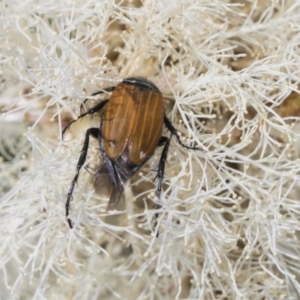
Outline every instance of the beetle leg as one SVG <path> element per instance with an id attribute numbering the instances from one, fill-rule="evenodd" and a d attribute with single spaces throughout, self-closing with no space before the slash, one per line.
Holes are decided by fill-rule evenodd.
<path id="1" fill-rule="evenodd" d="M 157 147 L 161 147 L 161 146 L 165 145 L 167 139 L 170 139 L 164 136 L 162 136 L 159 140 L 157 146 Z"/>
<path id="2" fill-rule="evenodd" d="M 109 201 L 107 205 L 106 211 L 113 210 L 119 202 L 121 196 L 124 189 L 124 187 L 121 180 L 121 176 L 120 175 L 116 169 L 114 162 L 108 158 L 105 152 L 101 152 L 105 155 L 103 155 L 106 162 L 106 168 L 112 182 L 113 188 Z"/>
<path id="3" fill-rule="evenodd" d="M 107 92 L 111 92 L 115 90 L 115 86 L 111 86 L 113 87 L 109 87 L 97 92 L 93 93 L 91 96 L 91 97 Z M 91 98 L 87 98 L 87 100 L 86 98 L 80 106 L 80 111 L 81 111 L 85 103 L 89 100 L 91 100 Z"/>
<path id="4" fill-rule="evenodd" d="M 69 226 L 72 229 L 73 225 L 69 215 L 70 205 L 70 201 L 74 188 L 79 176 L 79 173 L 86 159 L 88 149 L 89 145 L 89 137 L 90 135 L 95 138 L 99 139 L 100 135 L 101 137 L 101 132 L 99 128 L 90 128 L 86 131 L 84 143 L 81 152 L 81 154 L 78 161 L 76 173 L 73 179 L 67 195 L 67 199 L 65 207 L 66 207 L 66 215 Z"/>
<path id="5" fill-rule="evenodd" d="M 111 179 L 114 186 L 115 187 L 120 190 L 121 188 L 122 190 L 122 185 L 120 175 L 116 169 L 115 162 L 108 157 L 105 151 L 103 143 L 103 140 L 99 139 L 99 145 L 103 159 L 106 165 L 106 168 L 109 174 Z"/>
<path id="6" fill-rule="evenodd" d="M 116 169 L 114 162 L 111 160 L 105 155 L 105 159 L 108 171 L 112 180 L 113 184 L 117 189 L 121 189 L 121 187 L 122 185 L 120 181 L 120 177 Z"/>
<path id="7" fill-rule="evenodd" d="M 124 189 L 118 189 L 115 187 L 114 186 L 109 200 L 109 201 L 107 205 L 106 211 L 108 211 L 112 210 L 116 207 L 120 200 L 123 190 Z"/>
<path id="8" fill-rule="evenodd" d="M 158 202 L 156 203 L 154 208 L 157 210 L 161 208 L 160 202 L 160 198 L 161 194 L 163 177 L 164 176 L 165 164 L 167 160 L 167 158 L 170 142 L 170 138 L 162 136 L 159 141 L 158 146 L 160 146 L 164 145 L 164 147 L 159 161 L 158 170 L 157 174 L 155 179 L 158 178 L 158 186 L 156 192 L 156 196 L 158 200 Z M 154 225 L 154 230 L 157 225 L 157 219 L 159 215 L 158 212 L 156 212 L 153 219 Z M 157 230 L 157 238 L 158 236 L 159 232 Z"/>
<path id="9" fill-rule="evenodd" d="M 74 123 L 80 119 L 88 115 L 92 115 L 97 112 L 101 110 L 107 103 L 110 100 L 104 100 L 93 107 L 86 112 L 80 115 L 76 120 L 72 120 L 63 130 L 62 132 L 62 136 L 63 136 L 67 129 Z"/>
<path id="10" fill-rule="evenodd" d="M 95 184 L 95 190 L 100 192 L 101 191 L 106 190 L 107 193 L 110 193 L 110 197 L 109 201 L 107 205 L 106 211 L 109 211 L 115 208 L 119 201 L 122 194 L 123 190 L 122 188 L 116 188 L 113 183 L 109 172 L 107 167 L 107 163 L 104 163 L 98 170 L 96 174 L 95 179 L 94 186 Z"/>
<path id="11" fill-rule="evenodd" d="M 103 192 L 103 190 L 107 192 L 105 193 L 111 193 L 111 192 L 113 185 L 110 175 L 108 171 L 106 163 L 103 163 L 97 171 L 95 175 L 94 182 L 95 191 L 98 193 L 99 192 Z"/>
<path id="12" fill-rule="evenodd" d="M 112 210 L 116 207 L 120 200 L 123 190 L 122 188 L 117 188 L 113 183 L 111 179 L 111 176 L 109 172 L 107 167 L 107 163 L 104 163 L 99 169 L 96 174 L 95 179 L 95 190 L 98 191 L 105 189 L 110 195 L 109 201 L 106 208 L 106 212 Z"/>
<path id="13" fill-rule="evenodd" d="M 183 147 L 187 149 L 194 150 L 203 150 L 199 147 L 191 147 L 184 144 L 181 140 L 178 134 L 178 133 L 177 129 L 173 126 L 170 120 L 165 116 L 164 117 L 164 123 L 167 128 L 171 133 L 171 134 L 175 136 L 179 144 Z"/>

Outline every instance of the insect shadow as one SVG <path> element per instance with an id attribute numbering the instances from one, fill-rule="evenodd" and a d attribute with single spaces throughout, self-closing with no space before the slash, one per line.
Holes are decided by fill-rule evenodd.
<path id="1" fill-rule="evenodd" d="M 107 211 L 115 208 L 119 201 L 126 183 L 153 155 L 157 147 L 164 147 L 159 160 L 157 174 L 155 179 L 158 179 L 156 194 L 158 200 L 153 208 L 157 211 L 161 208 L 160 199 L 164 174 L 165 166 L 171 138 L 175 136 L 179 144 L 186 149 L 195 150 L 203 150 L 199 147 L 191 147 L 184 144 L 181 140 L 177 131 L 170 121 L 166 116 L 163 103 L 164 99 L 159 89 L 150 81 L 144 78 L 138 77 L 128 77 L 116 86 L 106 88 L 102 91 L 97 92 L 91 95 L 94 96 L 106 92 L 112 92 L 110 98 L 102 101 L 81 115 L 75 120 L 71 121 L 62 131 L 62 137 L 70 126 L 78 120 L 88 115 L 92 115 L 103 110 L 99 128 L 91 128 L 87 129 L 81 153 L 77 164 L 76 173 L 69 188 L 65 207 L 67 220 L 70 228 L 74 227 L 70 217 L 70 200 L 81 169 L 85 162 L 89 145 L 89 140 L 90 136 L 98 140 L 103 163 L 95 174 L 95 184 L 99 184 L 108 188 L 112 187 L 109 201 L 107 207 Z M 170 137 L 162 136 L 163 130 L 164 125 L 170 133 Z M 154 213 L 154 230 L 157 224 L 158 212 Z M 85 103 L 89 99 L 86 99 L 81 106 Z M 158 236 L 158 229 L 155 235 Z"/>

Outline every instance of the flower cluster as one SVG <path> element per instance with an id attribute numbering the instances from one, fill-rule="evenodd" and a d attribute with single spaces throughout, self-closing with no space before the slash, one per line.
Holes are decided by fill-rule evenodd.
<path id="1" fill-rule="evenodd" d="M 1 226 L 0 249 L 0 299 L 271 299 L 300 299 L 300 160 L 300 135 L 299 54 L 300 2 L 289 0 L 220 1 L 190 0 L 69 1 L 5 0 L 1 3 L 0 88 L 0 218 Z M 80 114 L 80 104 L 93 93 L 106 87 L 115 85 L 128 76 L 143 76 L 154 82 L 164 94 L 166 112 L 186 144 L 200 146 L 204 151 L 186 151 L 172 138 L 165 174 L 158 227 L 160 234 L 158 238 L 151 232 L 156 185 L 155 176 L 161 149 L 157 149 L 154 156 L 129 182 L 117 211 L 106 212 L 107 198 L 95 191 L 92 175 L 102 162 L 97 142 L 93 140 L 71 202 L 71 216 L 75 227 L 70 231 L 65 216 L 66 195 L 74 175 L 86 128 L 100 125 L 99 116 L 85 118 L 71 127 L 62 141 L 61 132 L 67 123 Z M 110 96 L 105 93 L 90 102 L 94 103 Z"/>

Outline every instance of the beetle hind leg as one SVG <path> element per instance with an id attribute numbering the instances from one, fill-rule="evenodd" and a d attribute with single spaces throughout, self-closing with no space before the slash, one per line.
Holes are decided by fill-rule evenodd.
<path id="1" fill-rule="evenodd" d="M 98 140 L 101 135 L 101 132 L 99 128 L 89 128 L 86 132 L 84 142 L 79 159 L 77 165 L 76 173 L 73 179 L 67 195 L 67 200 L 65 205 L 66 211 L 66 217 L 70 228 L 73 228 L 73 225 L 69 215 L 70 207 L 70 201 L 76 183 L 77 183 L 80 171 L 85 162 L 89 145 L 89 137 L 90 135 Z"/>
<path id="2" fill-rule="evenodd" d="M 102 193 L 109 194 L 110 196 L 109 202 L 108 202 L 106 210 L 107 211 L 113 210 L 118 204 L 120 200 L 122 193 L 124 189 L 122 185 L 119 181 L 119 177 L 114 175 L 112 180 L 111 174 L 109 171 L 107 162 L 106 161 L 99 169 L 96 174 L 95 179 L 94 185 L 95 187 L 95 191 L 98 193 Z M 118 183 L 116 184 L 113 182 L 117 181 Z"/>
<path id="3" fill-rule="evenodd" d="M 165 116 L 164 119 L 164 123 L 167 128 L 171 133 L 171 134 L 175 136 L 179 144 L 183 147 L 187 149 L 194 150 L 198 150 L 202 151 L 203 149 L 199 147 L 191 147 L 184 144 L 181 140 L 177 130 L 172 124 L 170 120 Z"/>
<path id="4" fill-rule="evenodd" d="M 159 141 L 158 146 L 164 146 L 159 162 L 157 174 L 155 180 L 157 177 L 158 181 L 158 184 L 156 192 L 157 201 L 154 208 L 156 210 L 160 209 L 162 207 L 160 203 L 160 199 L 162 187 L 162 183 L 164 175 L 165 165 L 167 158 L 170 142 L 170 138 L 166 137 L 162 136 Z M 153 230 L 156 230 L 157 222 L 157 221 L 159 214 L 157 211 L 154 215 L 152 222 L 154 224 L 153 226 Z M 157 237 L 159 236 L 159 232 L 157 229 L 156 236 Z"/>

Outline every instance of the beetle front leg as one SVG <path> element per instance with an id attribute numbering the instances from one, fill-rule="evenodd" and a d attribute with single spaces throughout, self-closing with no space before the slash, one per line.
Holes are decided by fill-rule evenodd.
<path id="1" fill-rule="evenodd" d="M 167 137 L 161 137 L 159 141 L 158 146 L 160 146 L 164 145 L 164 146 L 159 162 L 157 175 L 155 179 L 157 178 L 158 180 L 158 186 L 156 192 L 156 196 L 158 200 L 158 202 L 156 203 L 154 208 L 157 210 L 161 208 L 160 202 L 160 198 L 161 194 L 163 177 L 164 177 L 165 164 L 167 160 L 167 157 L 170 143 L 170 139 Z M 158 212 L 156 212 L 153 219 L 154 225 L 154 229 L 156 228 L 157 224 L 157 219 L 159 215 Z M 157 229 L 157 233 L 156 235 L 158 238 L 159 233 Z"/>
<path id="2" fill-rule="evenodd" d="M 99 139 L 101 135 L 101 132 L 99 128 L 91 128 L 86 131 L 84 143 L 81 152 L 77 165 L 77 168 L 76 173 L 73 179 L 67 195 L 67 199 L 65 207 L 66 209 L 66 217 L 70 228 L 74 227 L 73 226 L 72 222 L 69 215 L 70 205 L 70 201 L 74 188 L 79 176 L 79 173 L 81 169 L 85 162 L 89 145 L 89 138 L 90 134 L 93 138 Z"/>

